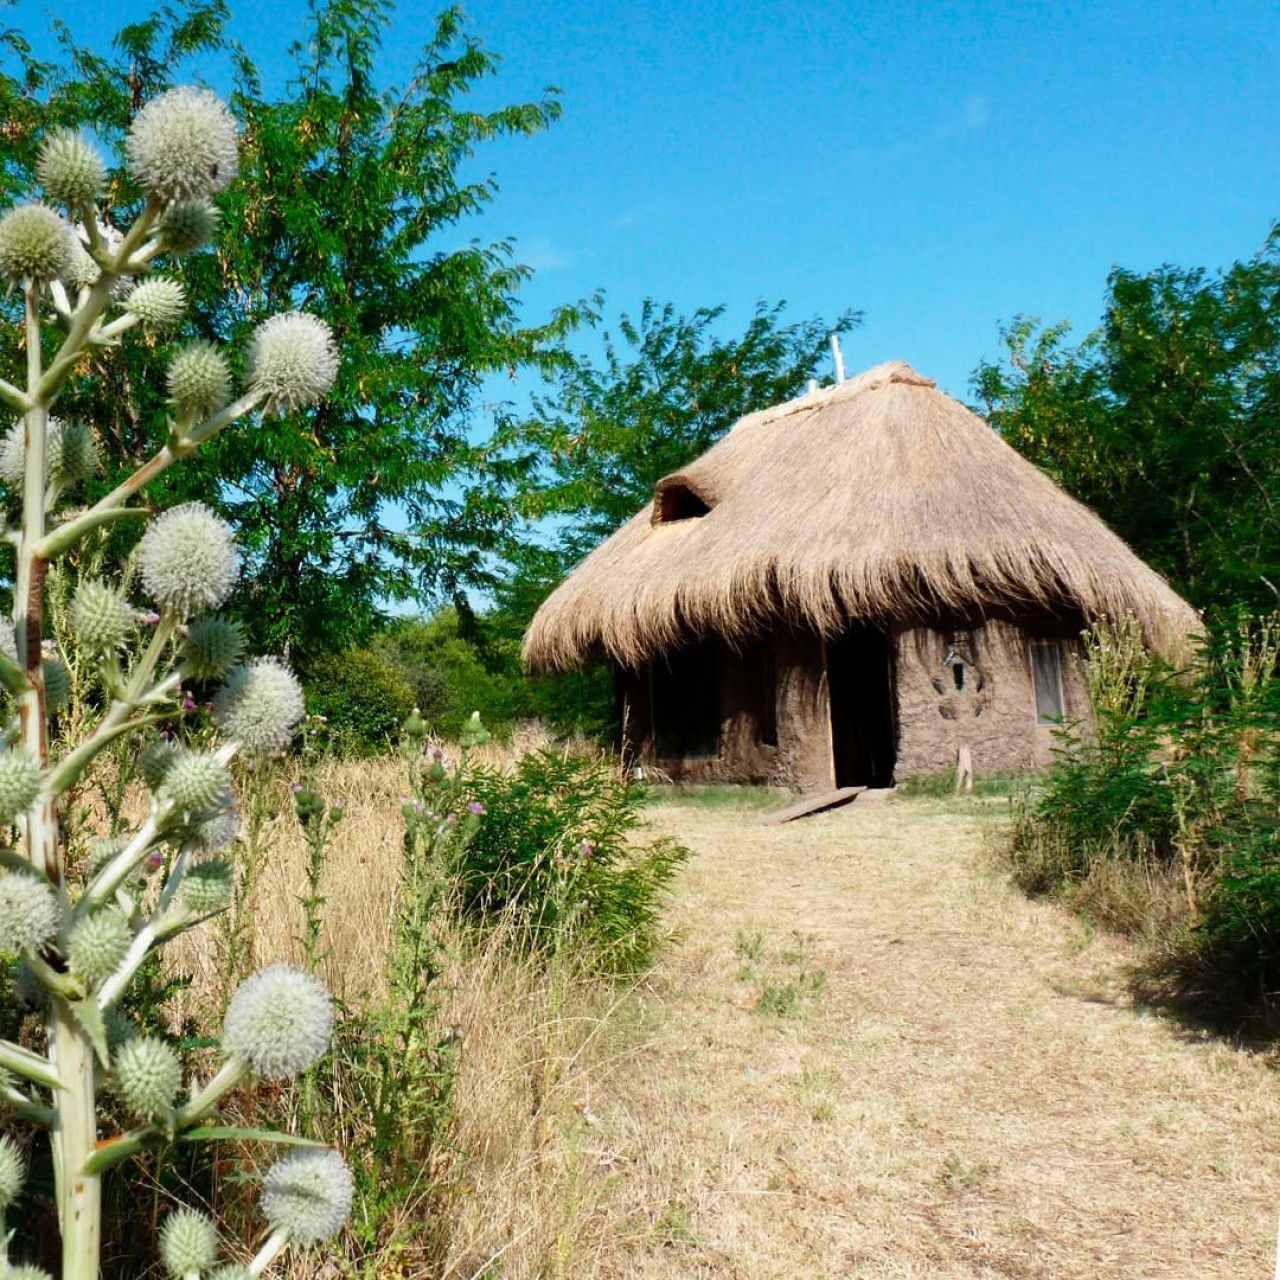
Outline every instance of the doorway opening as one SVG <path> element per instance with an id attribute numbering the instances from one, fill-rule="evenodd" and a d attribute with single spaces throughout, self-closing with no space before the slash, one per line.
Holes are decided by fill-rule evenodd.
<path id="1" fill-rule="evenodd" d="M 827 666 L 835 779 L 837 787 L 860 786 L 891 787 L 896 760 L 896 736 L 894 712 L 892 658 L 887 635 L 870 623 L 854 623 L 843 633 L 827 642 Z"/>

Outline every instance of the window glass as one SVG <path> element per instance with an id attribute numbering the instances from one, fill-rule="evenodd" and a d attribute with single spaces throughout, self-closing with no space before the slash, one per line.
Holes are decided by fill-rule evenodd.
<path id="1" fill-rule="evenodd" d="M 1061 723 L 1065 713 L 1062 682 L 1060 644 L 1055 641 L 1033 641 L 1030 650 L 1036 712 L 1036 722 L 1041 725 Z"/>

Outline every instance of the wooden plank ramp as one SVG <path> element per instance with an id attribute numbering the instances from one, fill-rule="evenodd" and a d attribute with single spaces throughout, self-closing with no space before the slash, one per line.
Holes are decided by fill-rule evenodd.
<path id="1" fill-rule="evenodd" d="M 809 815 L 845 805 L 851 802 L 868 789 L 864 786 L 841 788 L 814 796 L 809 796 L 786 808 L 763 815 L 758 820 L 758 824 L 767 826 L 778 825 Z"/>

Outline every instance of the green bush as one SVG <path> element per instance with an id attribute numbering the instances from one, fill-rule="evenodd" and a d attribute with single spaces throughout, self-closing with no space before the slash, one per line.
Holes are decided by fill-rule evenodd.
<path id="1" fill-rule="evenodd" d="M 333 742 L 342 750 L 361 755 L 371 755 L 391 749 L 398 739 L 400 727 L 415 705 L 415 691 L 399 670 L 378 653 L 362 649 L 350 649 L 342 653 L 324 656 L 315 661 L 307 672 L 306 689 L 308 712 L 326 717 Z"/>
<path id="2" fill-rule="evenodd" d="M 1238 1025 L 1261 1017 L 1275 1023 L 1273 1005 L 1280 986 L 1280 818 L 1280 616 L 1252 619 L 1239 616 L 1211 623 L 1189 670 L 1174 672 L 1146 654 L 1134 624 L 1090 634 L 1089 672 L 1094 714 L 1092 732 L 1063 738 L 1053 770 L 1042 787 L 1018 806 L 1007 852 L 1016 881 L 1031 893 L 1055 893 L 1096 919 L 1141 936 L 1148 951 L 1139 982 L 1146 993 L 1175 999 L 1201 1018 Z"/>
<path id="3" fill-rule="evenodd" d="M 415 798 L 405 808 L 410 850 L 417 843 L 445 851 L 456 904 L 464 917 L 484 927 L 500 924 L 529 949 L 579 956 L 596 969 L 613 973 L 634 972 L 648 965 L 659 939 L 658 914 L 665 893 L 688 851 L 669 838 L 641 839 L 645 791 L 622 777 L 611 760 L 543 750 L 524 754 L 510 772 L 472 763 L 465 757 L 450 771 L 448 760 L 426 757 L 414 771 Z M 458 839 L 442 843 L 440 831 L 457 828 Z"/>

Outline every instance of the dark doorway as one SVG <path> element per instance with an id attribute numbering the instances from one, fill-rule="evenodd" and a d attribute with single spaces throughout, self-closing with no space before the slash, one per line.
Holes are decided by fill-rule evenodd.
<path id="1" fill-rule="evenodd" d="M 652 692 L 656 755 L 662 759 L 714 759 L 720 755 L 721 720 L 719 654 L 713 642 L 703 641 L 657 657 L 652 666 Z"/>
<path id="2" fill-rule="evenodd" d="M 827 643 L 827 665 L 835 775 L 837 787 L 856 786 L 885 787 L 892 785 L 896 756 L 896 737 L 894 719 L 892 663 L 887 637 L 878 627 L 858 622 Z"/>

